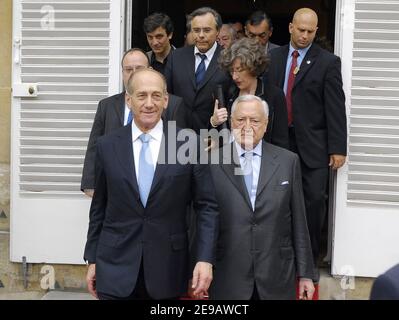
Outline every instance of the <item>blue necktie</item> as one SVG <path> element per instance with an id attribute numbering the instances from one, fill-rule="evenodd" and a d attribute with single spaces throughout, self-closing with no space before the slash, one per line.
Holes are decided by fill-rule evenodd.
<path id="1" fill-rule="evenodd" d="M 147 202 L 151 187 L 154 174 L 154 168 L 150 149 L 149 144 L 151 137 L 149 134 L 141 134 L 139 138 L 142 142 L 142 145 L 139 158 L 139 168 L 138 179 L 140 198 L 143 205 L 145 208 Z"/>
<path id="2" fill-rule="evenodd" d="M 242 157 L 244 157 L 243 170 L 244 178 L 249 197 L 251 198 L 252 193 L 253 175 L 253 169 L 252 165 L 253 155 L 254 154 L 251 150 L 250 152 L 246 152 L 242 154 Z"/>
<path id="3" fill-rule="evenodd" d="M 132 120 L 133 116 L 132 115 L 132 111 L 130 111 L 128 115 L 127 124 L 130 124 Z"/>
<path id="4" fill-rule="evenodd" d="M 197 53 L 197 54 L 201 59 L 201 61 L 197 68 L 196 73 L 195 71 L 196 85 L 199 86 L 200 84 L 203 80 L 206 72 L 205 63 L 206 55 L 204 54 Z"/>

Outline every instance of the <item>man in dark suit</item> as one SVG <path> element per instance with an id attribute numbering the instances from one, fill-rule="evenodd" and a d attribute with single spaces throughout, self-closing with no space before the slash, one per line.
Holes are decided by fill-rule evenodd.
<path id="1" fill-rule="evenodd" d="M 246 36 L 250 38 L 256 39 L 261 45 L 265 47 L 266 54 L 267 53 L 274 49 L 280 46 L 269 41 L 269 40 L 272 35 L 273 31 L 273 26 L 271 18 L 263 11 L 257 11 L 252 13 L 246 22 L 245 29 Z"/>
<path id="2" fill-rule="evenodd" d="M 297 278 L 300 277 L 299 290 L 301 299 L 311 299 L 314 289 L 312 280 L 313 270 L 311 247 L 307 228 L 301 180 L 300 166 L 298 156 L 287 150 L 270 144 L 262 140 L 268 124 L 268 107 L 265 101 L 255 95 L 243 95 L 236 99 L 232 107 L 231 126 L 235 141 L 212 153 L 211 161 L 211 173 L 215 185 L 220 214 L 220 227 L 214 269 L 214 278 L 210 291 L 210 299 L 295 299 Z"/>
<path id="3" fill-rule="evenodd" d="M 218 226 L 218 208 L 214 194 L 215 190 L 210 175 L 209 166 L 196 162 L 196 158 L 184 165 L 174 157 L 183 142 L 179 141 L 169 133 L 169 124 L 161 120 L 162 111 L 167 105 L 168 98 L 165 80 L 161 74 L 151 69 L 137 71 L 130 79 L 127 88 L 127 102 L 134 114 L 132 123 L 100 138 L 97 144 L 96 175 L 96 187 L 90 211 L 90 221 L 84 258 L 89 264 L 86 281 L 91 294 L 102 299 L 168 299 L 178 297 L 187 291 L 189 275 L 188 241 L 186 215 L 187 204 L 193 201 L 197 215 L 196 262 L 192 276 L 194 294 L 201 298 L 206 294 L 212 277 L 212 266 Z M 194 138 L 189 143 L 197 144 L 198 137 L 193 133 Z"/>
<path id="4" fill-rule="evenodd" d="M 376 279 L 374 283 L 371 291 L 370 300 L 399 300 L 399 264 L 398 264 L 387 271 Z"/>
<path id="5" fill-rule="evenodd" d="M 347 148 L 347 134 L 345 104 L 345 98 L 342 86 L 341 63 L 339 58 L 313 43 L 317 30 L 318 18 L 316 13 L 310 9 L 305 8 L 297 10 L 289 27 L 291 38 L 290 44 L 271 51 L 271 62 L 269 70 L 269 81 L 284 89 L 286 96 L 289 128 L 290 150 L 298 154 L 301 160 L 302 180 L 304 192 L 308 226 L 310 234 L 315 267 L 316 281 L 318 281 L 317 262 L 319 255 L 319 248 L 322 228 L 326 214 L 326 202 L 329 171 L 329 166 L 335 170 L 339 168 L 345 163 Z"/>
<path id="6" fill-rule="evenodd" d="M 163 13 L 154 13 L 144 19 L 143 28 L 146 35 L 148 44 L 152 50 L 147 52 L 150 62 L 150 66 L 155 70 L 163 74 L 169 56 L 172 50 L 176 49 L 170 42 L 173 36 L 174 27 L 172 21 L 169 16 Z"/>
<path id="7" fill-rule="evenodd" d="M 194 11 L 187 17 L 191 24 L 191 30 L 194 35 L 195 46 L 190 46 L 181 48 L 174 50 L 168 60 L 166 67 L 165 74 L 167 81 L 168 91 L 183 98 L 185 107 L 187 127 L 194 129 L 198 134 L 201 129 L 207 129 L 209 124 L 209 120 L 213 112 L 214 100 L 214 91 L 217 84 L 224 84 L 228 79 L 227 74 L 220 69 L 217 61 L 221 48 L 216 41 L 222 22 L 220 15 L 215 10 L 205 7 Z"/>
<path id="8" fill-rule="evenodd" d="M 125 101 L 125 91 L 115 95 L 104 99 L 99 102 L 89 139 L 83 168 L 81 184 L 81 189 L 87 195 L 92 197 L 94 192 L 95 162 L 96 141 L 101 136 L 109 133 L 116 129 L 121 127 L 131 122 L 133 116 Z M 124 88 L 126 88 L 129 77 L 137 70 L 149 67 L 149 61 L 145 52 L 137 48 L 133 48 L 124 53 L 122 60 L 122 69 Z M 184 118 L 185 120 L 183 102 L 182 98 L 176 96 L 170 95 L 168 105 L 163 114 L 163 118 L 167 120 L 172 120 L 176 121 L 178 127 L 185 127 Z"/>

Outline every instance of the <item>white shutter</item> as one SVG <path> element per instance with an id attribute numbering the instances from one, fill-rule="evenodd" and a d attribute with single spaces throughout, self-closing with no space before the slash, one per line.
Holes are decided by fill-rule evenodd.
<path id="1" fill-rule="evenodd" d="M 347 107 L 349 132 L 348 163 L 344 168 L 339 170 L 337 180 L 335 222 L 332 273 L 362 276 L 377 276 L 399 261 L 399 92 L 399 1 L 339 0 L 337 15 L 341 22 L 337 27 L 340 40 L 338 54 L 342 56 L 344 86 L 347 98 Z"/>
<path id="2" fill-rule="evenodd" d="M 399 207 L 399 1 L 356 1 L 355 13 L 351 100 L 349 147 L 349 170 L 347 199 L 349 203 L 385 205 Z"/>
<path id="3" fill-rule="evenodd" d="M 87 228 L 90 200 L 79 191 L 83 162 L 89 135 L 98 101 L 110 95 L 119 92 L 121 45 L 122 2 L 109 0 L 61 1 L 34 1 L 20 0 L 14 1 L 13 14 L 14 29 L 13 68 L 12 154 L 11 201 L 11 260 L 19 263 L 24 255 L 28 262 L 81 263 Z M 29 96 L 28 87 L 38 90 L 33 95 Z"/>

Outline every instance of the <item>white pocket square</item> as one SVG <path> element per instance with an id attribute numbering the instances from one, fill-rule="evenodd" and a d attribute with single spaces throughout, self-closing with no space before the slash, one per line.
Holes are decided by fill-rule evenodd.
<path id="1" fill-rule="evenodd" d="M 289 181 L 284 181 L 280 184 L 283 185 L 289 185 Z"/>

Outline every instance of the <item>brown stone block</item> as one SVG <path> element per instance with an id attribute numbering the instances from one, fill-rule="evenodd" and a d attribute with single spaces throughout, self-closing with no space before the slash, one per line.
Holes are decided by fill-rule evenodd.
<path id="1" fill-rule="evenodd" d="M 10 141 L 11 119 L 11 89 L 0 89 L 0 163 L 10 163 Z"/>
<path id="2" fill-rule="evenodd" d="M 0 44 L 1 42 L 0 51 L 0 88 L 11 87 L 11 67 L 12 57 L 11 59 L 12 51 L 12 0 L 0 0 L 0 31 Z"/>

